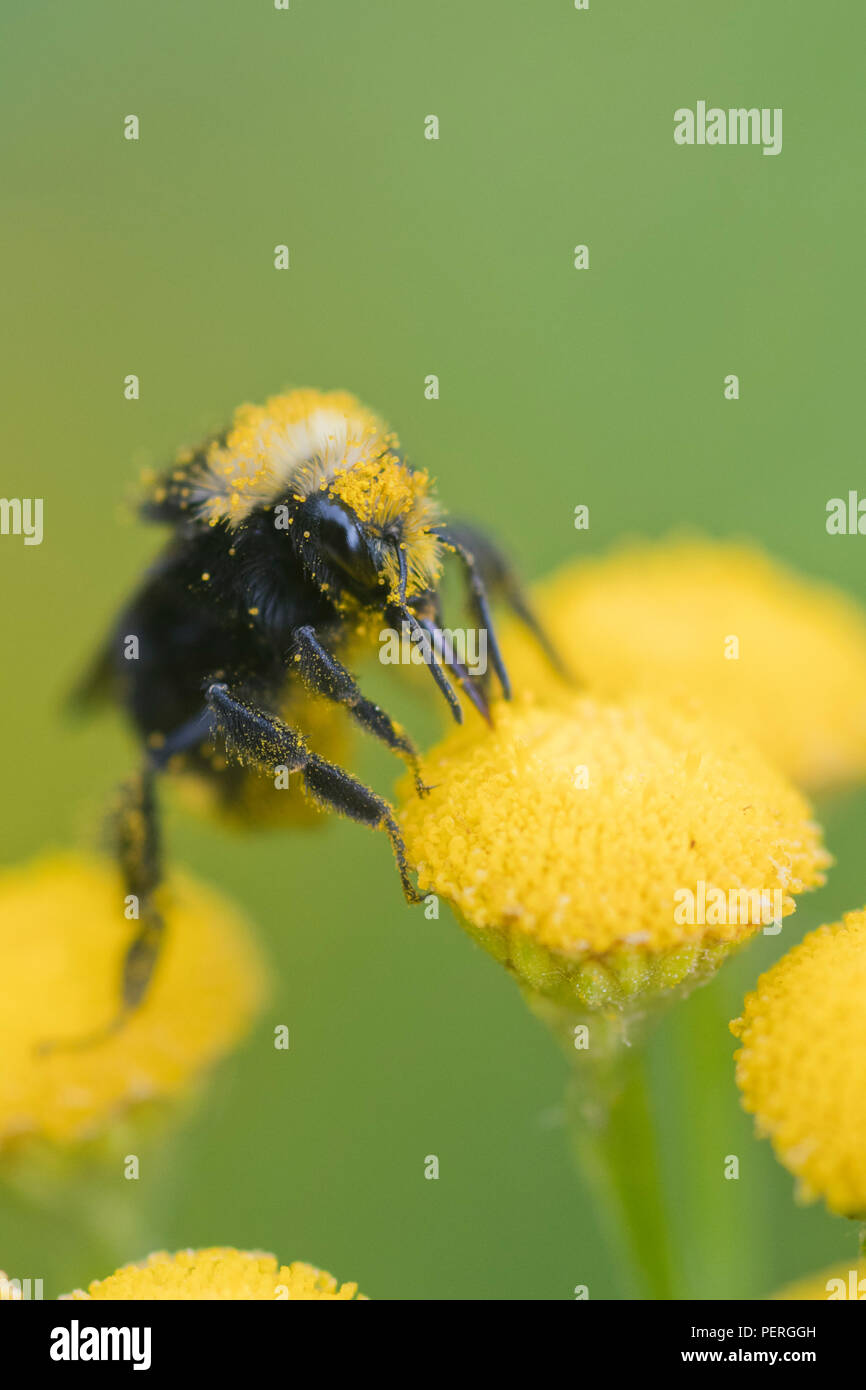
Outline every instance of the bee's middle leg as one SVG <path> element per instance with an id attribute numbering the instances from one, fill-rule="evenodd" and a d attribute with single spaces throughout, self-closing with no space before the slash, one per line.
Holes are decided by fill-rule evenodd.
<path id="1" fill-rule="evenodd" d="M 299 772 L 308 792 L 319 804 L 370 828 L 383 830 L 390 840 L 406 900 L 413 904 L 423 900 L 411 880 L 404 844 L 391 807 L 386 801 L 345 770 L 312 752 L 299 732 L 274 715 L 251 704 L 231 693 L 226 685 L 214 682 L 207 690 L 206 699 L 229 751 L 246 764 L 271 773 L 277 767 Z"/>
<path id="2" fill-rule="evenodd" d="M 292 651 L 293 662 L 301 679 L 310 691 L 345 707 L 358 723 L 406 761 L 412 769 L 417 790 L 422 795 L 429 790 L 420 775 L 420 758 L 417 750 L 403 729 L 381 708 L 365 697 L 348 669 L 325 649 L 312 626 L 301 626 L 293 632 L 294 643 Z"/>

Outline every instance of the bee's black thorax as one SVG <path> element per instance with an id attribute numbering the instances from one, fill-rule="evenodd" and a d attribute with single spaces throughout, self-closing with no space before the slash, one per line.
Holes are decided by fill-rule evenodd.
<path id="1" fill-rule="evenodd" d="M 307 623 L 339 645 L 341 622 L 337 607 L 340 592 L 326 593 L 310 576 L 289 537 L 274 528 L 271 515 L 255 513 L 236 531 L 218 525 L 178 535 L 167 547 L 117 621 L 106 655 L 123 699 L 141 735 L 166 734 L 192 718 L 201 707 L 203 687 L 209 680 L 224 679 L 258 698 L 276 699 L 292 676 L 288 655 L 294 629 Z"/>

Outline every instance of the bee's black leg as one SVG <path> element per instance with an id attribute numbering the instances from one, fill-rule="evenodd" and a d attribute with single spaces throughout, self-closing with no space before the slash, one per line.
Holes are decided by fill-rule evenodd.
<path id="1" fill-rule="evenodd" d="M 106 1040 L 119 1030 L 143 1001 L 155 969 L 164 932 L 164 920 L 156 902 L 156 893 L 162 878 L 160 842 L 154 787 L 155 775 L 153 768 L 147 765 L 121 787 L 118 800 L 109 818 L 109 826 L 113 849 L 121 871 L 126 905 L 136 907 L 137 931 L 126 953 L 123 964 L 121 1001 L 117 1013 L 109 1023 L 87 1035 L 42 1043 L 38 1050 L 42 1054 L 88 1048 Z M 123 905 L 119 901 L 117 911 L 121 912 Z"/>
<path id="2" fill-rule="evenodd" d="M 138 929 L 127 950 L 122 969 L 122 1003 L 116 1027 L 143 1002 L 152 979 L 163 940 L 164 920 L 156 904 L 156 894 L 163 877 L 158 814 L 155 791 L 156 776 L 174 756 L 200 744 L 214 732 L 215 720 L 213 712 L 204 707 L 199 713 L 166 737 L 158 747 L 151 750 L 144 768 L 121 788 L 120 801 L 111 823 L 115 850 L 124 880 L 126 897 L 134 896 L 138 905 Z"/>
<path id="3" fill-rule="evenodd" d="M 405 760 L 413 770 L 417 791 L 422 795 L 428 790 L 420 775 L 420 761 L 418 753 L 408 736 L 382 709 L 364 696 L 350 672 L 322 645 L 313 627 L 308 625 L 297 628 L 293 634 L 294 640 L 290 655 L 290 663 L 311 692 L 345 707 L 357 722 Z"/>
<path id="4" fill-rule="evenodd" d="M 128 949 L 123 964 L 120 1021 L 142 1003 L 153 975 L 163 937 L 164 921 L 154 899 L 162 878 L 161 847 L 155 793 L 155 772 L 149 765 L 121 788 L 121 801 L 112 821 L 116 852 L 123 876 L 126 896 L 137 899 L 138 929 Z"/>
<path id="5" fill-rule="evenodd" d="M 391 808 L 387 802 L 346 771 L 310 751 L 301 735 L 274 715 L 252 705 L 232 694 L 223 683 L 214 683 L 207 690 L 206 698 L 228 750 L 246 764 L 271 774 L 277 766 L 300 772 L 307 791 L 320 804 L 371 828 L 383 830 L 389 836 L 407 902 L 416 903 L 423 900 L 411 881 L 404 845 Z"/>
<path id="6" fill-rule="evenodd" d="M 215 723 L 213 713 L 203 706 L 197 714 L 178 727 L 149 750 L 148 761 L 151 768 L 157 771 L 161 771 L 166 768 L 172 758 L 204 743 L 212 736 Z"/>
<path id="7" fill-rule="evenodd" d="M 481 532 L 466 523 L 449 521 L 446 525 L 434 527 L 444 544 L 455 552 L 464 563 L 469 581 L 470 599 L 481 623 L 487 627 L 494 654 L 494 663 L 501 680 L 503 676 L 496 658 L 501 663 L 495 637 L 489 623 L 489 611 L 486 598 L 487 590 L 492 595 L 501 594 L 516 616 L 530 631 L 555 669 L 561 674 L 565 674 L 561 659 L 526 597 L 506 558 L 494 543 Z M 502 689 L 507 692 L 507 676 Z"/>
<path id="8" fill-rule="evenodd" d="M 43 1043 L 38 1050 L 44 1054 L 57 1050 L 77 1050 L 95 1045 L 117 1032 L 144 1001 L 157 964 L 164 934 L 164 920 L 155 900 L 162 878 L 162 859 L 155 789 L 156 776 L 173 755 L 197 745 L 211 733 L 215 722 L 213 713 L 206 708 L 178 729 L 150 752 L 142 769 L 122 785 L 108 819 L 109 842 L 121 872 L 125 900 L 134 899 L 138 927 L 124 957 L 121 975 L 121 1000 L 117 1015 L 106 1025 L 88 1036 Z"/>

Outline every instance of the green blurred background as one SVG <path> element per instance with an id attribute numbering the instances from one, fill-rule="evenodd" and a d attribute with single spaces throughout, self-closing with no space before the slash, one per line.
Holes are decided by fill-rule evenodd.
<path id="1" fill-rule="evenodd" d="M 242 399 L 258 400 L 290 383 L 352 389 L 395 423 L 412 458 L 435 473 L 446 505 L 497 533 L 529 578 L 631 532 L 658 534 L 686 521 L 714 534 L 749 533 L 779 555 L 866 597 L 861 541 L 825 534 L 825 501 L 858 485 L 862 386 L 862 12 L 843 2 L 631 0 L 576 12 L 570 0 L 292 0 L 288 13 L 257 0 L 6 7 L 2 47 L 5 326 L 3 495 L 45 497 L 44 545 L 2 538 L 2 859 L 97 837 L 102 800 L 131 763 L 132 741 L 116 716 L 78 727 L 61 716 L 62 697 L 161 538 L 123 510 L 136 475 L 223 422 Z M 571 1171 L 561 1109 L 565 1065 L 508 980 L 444 915 L 437 924 L 404 908 L 386 844 L 356 827 L 330 821 L 315 833 L 236 838 L 186 817 L 167 797 L 171 851 L 249 908 L 273 964 L 275 1000 L 249 1044 L 228 1064 L 165 1158 L 116 1195 L 140 1226 L 143 1248 L 230 1244 L 313 1261 L 379 1298 L 568 1299 L 580 1283 L 597 1299 L 630 1292 Z M 808 929 L 866 898 L 861 865 L 866 796 L 821 808 L 839 867 L 776 939 L 764 938 L 670 1016 L 651 1044 L 651 1067 L 684 1296 L 754 1296 L 853 1250 L 847 1224 L 793 1204 L 791 1183 L 737 1106 L 727 1022 L 761 969 Z M 73 1187 L 58 1219 L 0 1193 L 0 1266 L 44 1278 L 46 1297 L 107 1272 L 101 1247 L 82 1236 Z M 672 111 L 703 98 L 711 104 L 784 107 L 784 150 L 676 148 Z M 376 673 L 376 687 L 424 739 L 438 726 L 427 692 L 397 697 L 394 672 Z M 359 742 L 356 768 L 388 792 L 392 762 Z M 272 1028 L 290 1025 L 291 1052 L 274 1052 Z M 723 1158 L 740 1155 L 740 1182 L 722 1181 Z M 590 245 L 590 270 L 573 270 L 574 244 Z M 740 375 L 741 400 L 723 400 L 723 377 Z M 141 400 L 124 401 L 123 377 L 140 375 Z M 288 243 L 290 271 L 273 270 L 273 246 Z M 590 531 L 572 529 L 578 502 L 591 506 Z M 121 138 L 128 113 L 142 122 L 138 144 Z M 426 1154 L 440 1156 L 440 1181 L 423 1179 Z M 441 399 L 424 400 L 426 374 L 440 375 Z M 423 139 L 425 115 L 440 117 L 440 141 Z"/>

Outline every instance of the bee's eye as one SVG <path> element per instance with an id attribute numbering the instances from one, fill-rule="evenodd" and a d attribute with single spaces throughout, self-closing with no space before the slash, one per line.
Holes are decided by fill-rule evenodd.
<path id="1" fill-rule="evenodd" d="M 316 508 L 315 535 L 324 557 L 352 579 L 367 584 L 374 584 L 377 580 L 377 571 L 366 539 L 356 519 L 344 508 L 330 501 L 322 501 Z"/>

